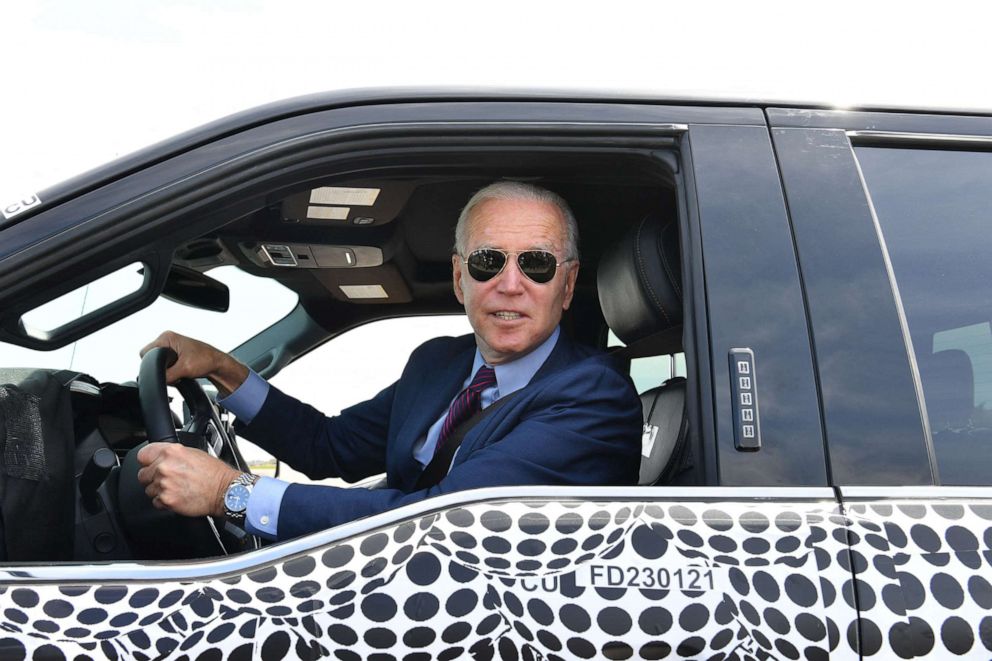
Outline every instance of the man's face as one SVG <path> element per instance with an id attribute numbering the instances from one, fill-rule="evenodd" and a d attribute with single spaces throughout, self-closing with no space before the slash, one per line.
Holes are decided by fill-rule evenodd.
<path id="1" fill-rule="evenodd" d="M 458 254 L 453 257 L 453 275 L 455 296 L 464 306 L 482 356 L 489 364 L 501 364 L 527 354 L 551 335 L 572 300 L 578 268 L 576 260 L 561 265 L 550 282 L 542 284 L 533 282 L 519 270 L 515 252 L 531 250 L 545 250 L 554 254 L 559 262 L 565 259 L 565 221 L 553 204 L 526 200 L 487 200 L 476 207 L 468 221 L 465 258 L 477 249 L 494 248 L 512 253 L 500 274 L 485 282 L 474 281 Z"/>

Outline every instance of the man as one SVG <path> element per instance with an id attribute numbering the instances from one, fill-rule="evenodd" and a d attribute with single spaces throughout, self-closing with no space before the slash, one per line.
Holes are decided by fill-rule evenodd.
<path id="1" fill-rule="evenodd" d="M 529 185 L 502 181 L 482 189 L 465 205 L 456 228 L 456 253 L 452 258 L 454 292 L 475 331 L 470 337 L 433 339 L 415 349 L 400 379 L 371 400 L 356 405 L 331 418 L 273 388 L 232 357 L 198 341 L 166 332 L 147 347 L 167 346 L 176 351 L 179 360 L 167 371 L 166 380 L 206 376 L 219 388 L 223 404 L 238 417 L 238 432 L 313 479 L 339 476 L 351 481 L 386 471 L 387 488 L 370 490 L 294 484 L 242 474 L 204 453 L 175 444 L 152 443 L 139 452 L 139 477 L 155 506 L 191 516 L 225 516 L 243 523 L 250 532 L 271 538 L 286 539 L 444 493 L 478 487 L 521 484 L 592 485 L 636 484 L 639 469 L 641 406 L 628 378 L 616 370 L 606 356 L 571 343 L 558 329 L 561 316 L 571 303 L 578 271 L 577 230 L 570 208 L 557 194 Z M 466 431 L 465 419 L 498 401 L 498 407 Z"/>

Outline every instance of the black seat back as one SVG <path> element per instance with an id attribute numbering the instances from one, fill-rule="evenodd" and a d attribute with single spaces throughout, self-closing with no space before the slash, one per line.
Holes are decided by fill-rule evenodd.
<path id="1" fill-rule="evenodd" d="M 605 252 L 598 266 L 597 281 L 600 305 L 608 325 L 623 342 L 630 345 L 661 332 L 681 326 L 683 315 L 682 307 L 681 264 L 677 224 L 675 219 L 663 219 L 654 214 L 649 214 L 633 227 L 615 244 Z"/>
<path id="2" fill-rule="evenodd" d="M 676 221 L 649 214 L 632 228 L 604 254 L 597 271 L 600 304 L 609 327 L 628 346 L 620 351 L 624 358 L 677 353 L 682 349 L 682 298 L 680 249 Z M 642 458 L 638 484 L 651 485 L 668 481 L 687 461 L 688 426 L 685 405 L 686 379 L 677 376 L 641 394 L 645 422 L 642 439 Z"/>

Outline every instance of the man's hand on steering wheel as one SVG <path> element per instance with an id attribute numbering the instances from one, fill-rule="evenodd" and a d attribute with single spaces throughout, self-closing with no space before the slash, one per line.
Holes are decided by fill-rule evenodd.
<path id="1" fill-rule="evenodd" d="M 223 495 L 229 485 L 241 472 L 201 450 L 187 447 L 177 443 L 158 442 L 147 445 L 138 452 L 137 458 L 142 467 L 138 472 L 138 478 L 155 507 L 159 509 L 167 509 L 186 516 L 224 516 Z"/>
<path id="2" fill-rule="evenodd" d="M 177 361 L 166 369 L 166 382 L 170 385 L 183 378 L 208 378 L 223 396 L 227 396 L 239 387 L 248 376 L 248 368 L 228 354 L 223 352 L 208 344 L 170 331 L 165 331 L 139 352 L 142 357 L 151 349 L 159 347 L 171 349 L 177 356 Z"/>
<path id="3" fill-rule="evenodd" d="M 138 453 L 137 458 L 142 467 L 138 473 L 138 478 L 156 509 L 168 509 L 187 516 L 223 516 L 222 498 L 227 486 L 240 474 L 237 470 L 200 449 L 186 447 L 178 443 L 151 443 Z M 227 354 L 208 344 L 167 330 L 140 351 L 142 357 L 154 348 L 169 348 L 176 353 L 176 361 L 167 367 L 165 373 L 165 383 L 174 384 L 181 379 L 209 378 L 222 392 L 230 393 L 242 383 L 248 374 L 247 368 Z"/>
<path id="4" fill-rule="evenodd" d="M 206 376 L 221 390 L 235 390 L 247 377 L 248 369 L 232 357 L 207 344 L 167 331 L 144 349 L 138 379 L 139 398 L 149 443 L 132 449 L 123 461 L 118 489 L 122 516 L 133 538 L 155 540 L 146 549 L 153 557 L 176 558 L 199 557 L 258 548 L 261 542 L 253 535 L 247 535 L 233 524 L 218 525 L 213 517 L 224 517 L 223 496 L 231 482 L 248 469 L 216 407 L 195 378 Z M 165 383 L 173 383 L 183 398 L 188 414 L 182 429 L 177 432 Z"/>

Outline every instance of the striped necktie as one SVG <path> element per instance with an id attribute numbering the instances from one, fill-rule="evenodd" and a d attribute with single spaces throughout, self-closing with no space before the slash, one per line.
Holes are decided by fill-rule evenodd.
<path id="1" fill-rule="evenodd" d="M 477 372 L 469 385 L 459 393 L 449 407 L 448 414 L 442 426 L 435 449 L 434 455 L 435 457 L 456 428 L 481 409 L 481 395 L 482 391 L 497 384 L 494 369 L 484 364 Z"/>

